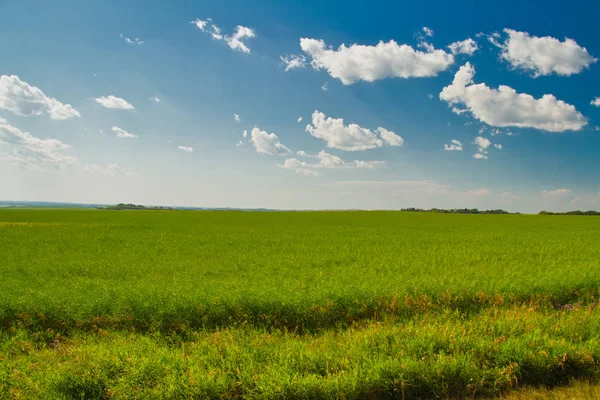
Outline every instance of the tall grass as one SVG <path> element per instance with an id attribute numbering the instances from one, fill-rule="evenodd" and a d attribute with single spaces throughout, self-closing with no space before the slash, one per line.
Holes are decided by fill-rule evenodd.
<path id="1" fill-rule="evenodd" d="M 0 393 L 29 398 L 213 398 L 226 397 L 265 398 L 398 398 L 465 397 L 495 395 L 524 384 L 550 386 L 567 383 L 571 378 L 596 379 L 598 370 L 599 338 L 600 226 L 593 217 L 494 215 L 463 215 L 385 212 L 277 212 L 273 213 L 62 210 L 6 210 L 0 212 Z"/>

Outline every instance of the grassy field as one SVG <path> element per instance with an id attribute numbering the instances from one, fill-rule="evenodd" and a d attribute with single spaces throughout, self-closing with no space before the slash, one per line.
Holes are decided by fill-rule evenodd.
<path id="1" fill-rule="evenodd" d="M 567 384 L 575 379 L 595 382 L 600 376 L 600 218 L 579 216 L 474 215 L 386 212 L 229 212 L 2 209 L 0 219 L 0 398 L 165 398 L 316 398 L 462 398 L 499 396 L 524 386 L 549 387 Z"/>

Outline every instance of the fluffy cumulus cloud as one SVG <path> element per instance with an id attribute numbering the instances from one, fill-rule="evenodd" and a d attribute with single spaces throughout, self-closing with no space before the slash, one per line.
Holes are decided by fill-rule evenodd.
<path id="1" fill-rule="evenodd" d="M 302 122 L 303 118 L 302 117 L 298 117 L 297 122 L 298 123 Z"/>
<path id="2" fill-rule="evenodd" d="M 295 170 L 297 174 L 308 176 L 317 176 L 321 174 L 314 170 L 322 169 L 351 168 L 372 169 L 385 167 L 385 161 L 371 161 L 355 160 L 351 162 L 345 162 L 339 157 L 321 150 L 317 155 L 310 155 L 301 150 L 297 152 L 298 156 L 309 158 L 317 161 L 314 162 L 306 162 L 293 158 L 286 159 L 281 166 L 282 168 Z"/>
<path id="3" fill-rule="evenodd" d="M 345 125 L 342 118 L 335 119 L 327 116 L 323 112 L 315 111 L 312 115 L 312 125 L 307 125 L 305 130 L 313 136 L 326 141 L 328 147 L 348 151 L 357 151 L 370 149 L 378 147 L 382 147 L 385 143 L 392 146 L 401 146 L 403 143 L 403 139 L 392 131 L 380 127 L 374 132 L 367 128 L 363 128 L 356 124 Z"/>
<path id="4" fill-rule="evenodd" d="M 254 146 L 257 152 L 259 153 L 271 155 L 283 155 L 290 154 L 291 150 L 282 144 L 276 134 L 263 131 L 256 127 L 254 127 L 250 134 L 250 141 Z"/>
<path id="5" fill-rule="evenodd" d="M 577 111 L 573 105 L 568 104 L 552 95 L 547 94 L 538 99 L 528 94 L 518 93 L 512 88 L 504 85 L 499 86 L 498 89 L 490 88 L 485 83 L 475 84 L 473 80 L 475 73 L 475 69 L 470 63 L 466 63 L 457 72 L 451 85 L 444 87 L 439 96 L 441 100 L 446 101 L 452 108 L 465 107 L 459 110 L 470 112 L 476 119 L 491 126 L 500 127 L 508 127 L 533 128 L 553 132 L 562 132 L 568 130 L 579 130 L 588 123 L 581 113 Z"/>
<path id="6" fill-rule="evenodd" d="M 9 145 L 12 149 L 12 155 L 2 155 L 2 159 L 12 162 L 14 166 L 35 170 L 44 170 L 43 166 L 46 165 L 62 169 L 79 163 L 76 157 L 70 156 L 63 153 L 71 147 L 57 139 L 42 139 L 34 136 L 27 132 L 23 132 L 19 129 L 11 125 L 4 119 L 0 119 L 0 143 Z"/>
<path id="7" fill-rule="evenodd" d="M 137 138 L 138 136 L 134 134 L 130 133 L 123 129 L 117 126 L 114 126 L 110 129 L 114 132 L 115 132 L 117 137 L 120 138 L 126 138 L 130 139 Z"/>
<path id="8" fill-rule="evenodd" d="M 457 140 L 453 139 L 452 141 L 451 139 L 451 144 L 445 144 L 444 146 L 444 150 L 449 151 L 461 151 L 463 150 L 463 146 L 461 142 Z"/>
<path id="9" fill-rule="evenodd" d="M 300 41 L 301 50 L 310 58 L 310 63 L 314 69 L 325 69 L 334 78 L 340 79 L 344 85 L 349 85 L 361 80 L 371 82 L 380 79 L 395 77 L 399 78 L 428 77 L 436 76 L 439 72 L 446 70 L 454 61 L 453 55 L 441 50 L 436 50 L 430 47 L 424 52 L 405 44 L 400 45 L 392 40 L 386 43 L 382 41 L 375 46 L 354 44 L 348 47 L 343 43 L 337 50 L 327 47 L 323 40 L 303 38 Z"/>
<path id="10" fill-rule="evenodd" d="M 587 50 L 572 39 L 566 38 L 562 41 L 549 36 L 541 37 L 531 36 L 526 32 L 521 32 L 510 29 L 503 29 L 508 36 L 503 43 L 499 43 L 493 38 L 492 42 L 502 49 L 501 57 L 513 67 L 532 72 L 534 77 L 555 74 L 562 76 L 577 74 L 598 60 L 590 55 Z"/>
<path id="11" fill-rule="evenodd" d="M 472 55 L 474 53 L 478 50 L 478 46 L 476 42 L 470 38 L 466 38 L 468 39 L 451 43 L 448 47 L 453 55 L 462 54 Z"/>
<path id="12" fill-rule="evenodd" d="M 474 144 L 478 147 L 478 151 L 481 153 L 486 153 L 488 148 L 491 144 L 490 140 L 486 138 L 480 136 L 475 138 Z"/>
<path id="13" fill-rule="evenodd" d="M 122 98 L 117 97 L 113 95 L 103 96 L 93 99 L 98 103 L 102 105 L 103 107 L 113 109 L 131 110 L 135 109 L 135 107 Z"/>
<path id="14" fill-rule="evenodd" d="M 592 100 L 590 104 L 591 104 L 597 107 L 600 107 L 600 97 L 596 97 L 596 98 Z"/>
<path id="15" fill-rule="evenodd" d="M 238 25 L 232 35 L 224 35 L 219 27 L 212 22 L 212 19 L 209 18 L 205 20 L 196 19 L 195 21 L 190 21 L 201 31 L 210 34 L 213 39 L 225 41 L 231 49 L 241 51 L 245 53 L 250 53 L 250 48 L 246 45 L 245 40 L 248 39 L 255 38 L 256 34 L 253 29 L 244 26 Z"/>
<path id="16" fill-rule="evenodd" d="M 396 146 L 398 147 L 403 145 L 403 138 L 391 131 L 381 127 L 380 126 L 377 130 L 381 138 L 386 143 L 391 146 Z"/>
<path id="17" fill-rule="evenodd" d="M 55 120 L 63 120 L 75 117 L 80 117 L 80 113 L 69 104 L 64 104 L 54 98 L 46 96 L 41 89 L 30 85 L 26 82 L 22 81 L 18 76 L 12 75 L 0 75 L 0 110 L 6 110 L 20 116 L 31 116 L 46 115 Z"/>
<path id="18" fill-rule="evenodd" d="M 193 152 L 195 150 L 191 147 L 187 146 L 178 146 L 178 150 L 179 150 L 189 153 Z"/>

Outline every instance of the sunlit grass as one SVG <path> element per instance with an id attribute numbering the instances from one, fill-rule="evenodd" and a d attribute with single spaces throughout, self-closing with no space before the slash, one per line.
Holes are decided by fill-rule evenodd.
<path id="1" fill-rule="evenodd" d="M 573 378 L 596 379 L 600 354 L 600 312 L 597 306 L 600 277 L 600 226 L 594 217 L 494 215 L 462 215 L 386 212 L 319 212 L 285 213 L 55 210 L 0 210 L 0 398 L 83 398 L 155 398 L 212 398 L 241 396 L 247 398 L 398 398 L 465 397 L 497 395 L 524 385 L 560 386 Z"/>

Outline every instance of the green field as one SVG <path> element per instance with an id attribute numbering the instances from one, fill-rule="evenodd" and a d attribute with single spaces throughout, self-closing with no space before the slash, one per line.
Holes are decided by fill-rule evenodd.
<path id="1" fill-rule="evenodd" d="M 171 399 L 194 398 L 349 398 L 461 398 L 497 396 L 522 386 L 552 386 L 568 384 L 572 379 L 595 381 L 600 375 L 600 218 L 581 216 L 477 215 L 394 212 L 275 212 L 141 211 L 1 209 L 0 218 L 0 399 L 93 398 L 154 398 Z"/>

